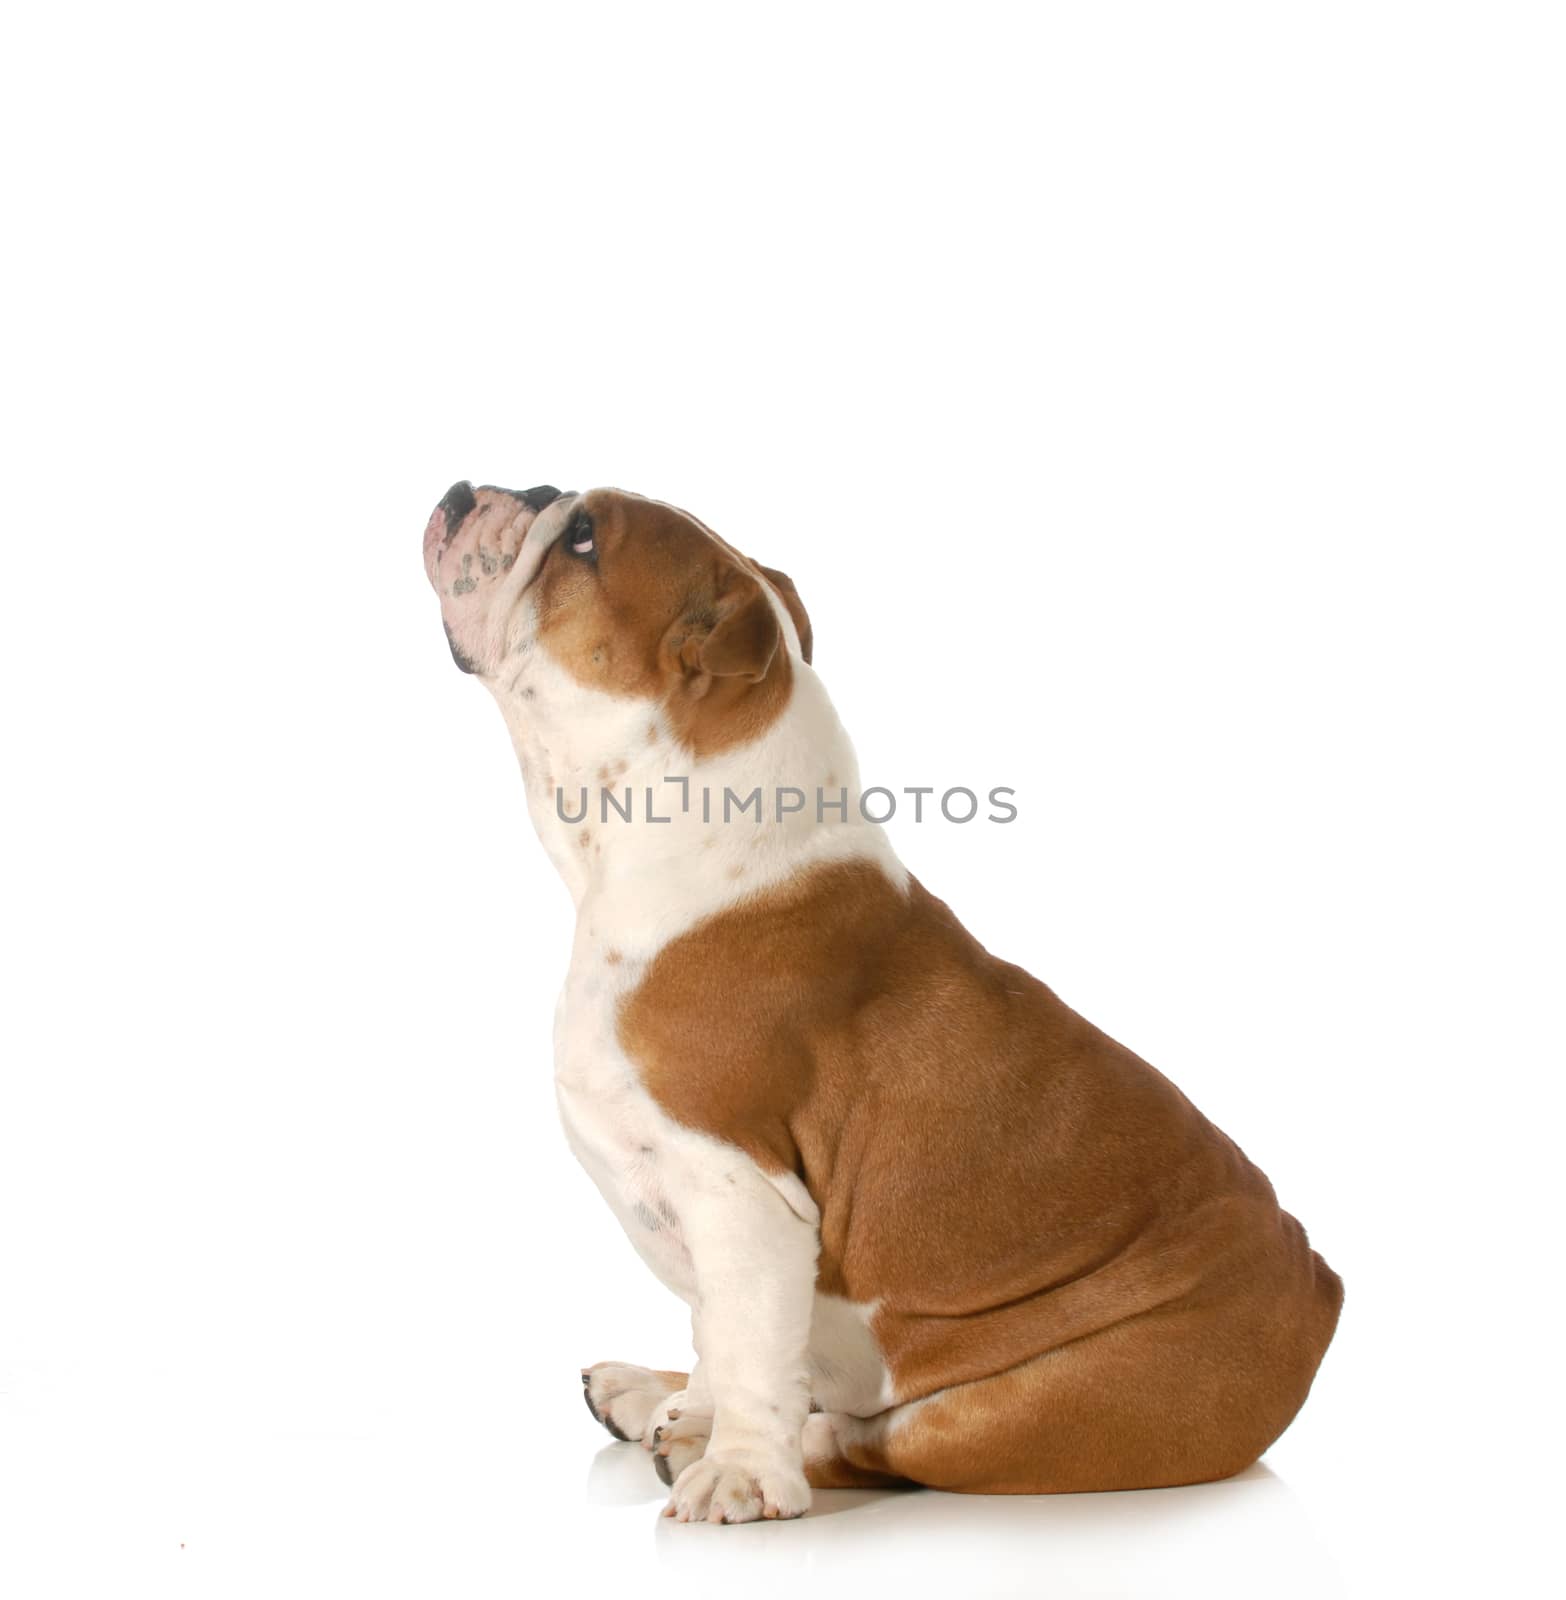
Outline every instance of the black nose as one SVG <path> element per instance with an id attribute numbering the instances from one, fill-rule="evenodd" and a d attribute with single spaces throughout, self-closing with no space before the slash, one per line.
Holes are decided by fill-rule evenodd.
<path id="1" fill-rule="evenodd" d="M 438 506 L 445 513 L 446 527 L 448 535 L 455 532 L 464 518 L 473 510 L 476 504 L 476 498 L 472 484 L 465 480 L 452 484 Z"/>

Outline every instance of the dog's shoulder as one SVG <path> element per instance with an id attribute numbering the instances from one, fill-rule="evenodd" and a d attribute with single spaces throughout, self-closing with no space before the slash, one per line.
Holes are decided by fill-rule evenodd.
<path id="1" fill-rule="evenodd" d="M 1032 1055 L 1063 1060 L 1074 1054 L 1076 1033 L 1093 1033 L 1039 981 L 990 955 L 947 908 L 913 879 L 897 883 L 873 861 L 849 860 L 821 864 L 709 917 L 665 946 L 620 1004 L 617 1037 L 648 1091 L 675 1120 L 740 1145 L 770 1170 L 799 1170 L 797 1131 L 802 1122 L 840 1127 L 868 1097 L 954 1099 L 973 1083 L 963 1066 L 1015 1054 L 1022 1034 Z"/>

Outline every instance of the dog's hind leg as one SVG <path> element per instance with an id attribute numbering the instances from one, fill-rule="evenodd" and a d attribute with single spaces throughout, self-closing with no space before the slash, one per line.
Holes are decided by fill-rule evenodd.
<path id="1" fill-rule="evenodd" d="M 910 1481 L 891 1470 L 881 1446 L 886 1427 L 885 1417 L 862 1418 L 845 1413 L 814 1412 L 806 1418 L 802 1436 L 805 1474 L 810 1487 L 823 1489 L 896 1486 Z"/>
<path id="2" fill-rule="evenodd" d="M 1035 1494 L 1167 1487 L 1226 1478 L 1253 1463 L 1287 1425 L 1304 1399 L 1337 1313 L 1339 1293 L 1335 1277 L 1303 1308 L 1282 1316 L 1261 1297 L 1236 1303 L 1217 1331 L 1210 1306 L 1166 1306 L 1094 1333 L 992 1376 L 954 1386 L 883 1413 L 870 1464 L 931 1487 L 958 1492 Z"/>

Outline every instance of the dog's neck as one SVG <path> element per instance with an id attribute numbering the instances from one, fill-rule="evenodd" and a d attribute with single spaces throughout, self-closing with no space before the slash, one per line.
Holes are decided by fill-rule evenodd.
<path id="1" fill-rule="evenodd" d="M 796 659 L 790 701 L 784 712 L 757 739 L 699 761 L 674 738 L 667 721 L 649 701 L 617 698 L 577 685 L 561 669 L 535 663 L 509 687 L 491 684 L 523 769 L 530 815 L 542 843 L 571 894 L 580 918 L 592 907 L 597 922 L 617 924 L 617 937 L 638 924 L 667 935 L 669 917 L 682 922 L 823 861 L 870 857 L 900 883 L 906 879 L 882 828 L 860 817 L 858 761 L 825 690 L 812 669 Z"/>

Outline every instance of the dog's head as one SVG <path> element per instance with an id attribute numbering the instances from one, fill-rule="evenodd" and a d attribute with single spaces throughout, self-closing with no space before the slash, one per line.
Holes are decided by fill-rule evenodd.
<path id="1" fill-rule="evenodd" d="M 809 620 L 789 578 L 748 559 L 692 516 L 662 503 L 611 488 L 566 494 L 547 486 L 517 492 L 462 482 L 450 489 L 430 517 L 424 536 L 425 569 L 440 598 L 445 629 L 457 665 L 498 687 L 529 699 L 529 660 L 537 653 L 577 685 L 620 700 L 642 701 L 656 708 L 677 738 L 698 756 L 748 740 L 770 723 L 789 696 L 794 658 L 810 661 L 812 640 Z"/>

